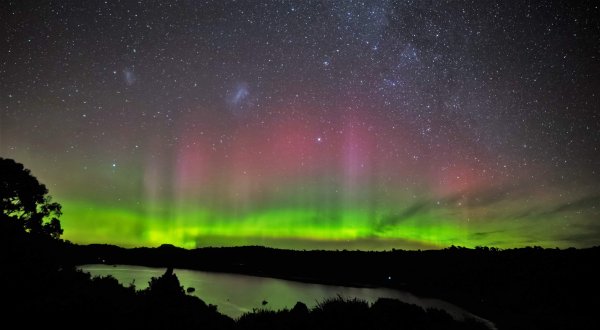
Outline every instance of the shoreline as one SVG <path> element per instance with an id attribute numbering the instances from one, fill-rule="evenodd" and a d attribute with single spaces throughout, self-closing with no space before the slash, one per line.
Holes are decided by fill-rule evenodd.
<path id="1" fill-rule="evenodd" d="M 406 301 L 398 297 L 392 298 L 408 304 L 412 304 L 420 307 L 424 310 L 435 309 L 441 309 L 453 317 L 456 321 L 462 321 L 468 318 L 474 319 L 486 325 L 488 329 L 494 330 L 498 329 L 492 321 L 477 315 L 460 306 L 436 297 L 427 297 L 418 295 L 411 292 L 395 288 L 377 286 L 360 284 L 355 285 L 331 281 L 320 281 L 309 278 L 295 277 L 297 278 L 274 277 L 263 274 L 257 275 L 247 273 L 203 270 L 199 269 L 179 268 L 174 268 L 173 273 L 178 275 L 178 270 L 201 273 L 207 273 L 216 275 L 221 274 L 232 276 L 242 276 L 254 278 L 260 278 L 272 280 L 311 285 L 319 285 L 331 287 L 338 287 L 364 289 L 381 289 L 393 291 L 401 295 L 405 295 L 411 297 L 410 301 Z M 98 266 L 99 270 L 107 271 L 109 273 L 111 269 L 126 270 L 130 266 L 154 270 L 160 272 L 169 267 L 160 267 L 136 264 L 107 264 L 100 263 L 96 264 L 84 264 L 75 266 L 77 269 L 89 273 L 94 276 L 88 268 Z M 364 299 L 359 297 L 347 296 L 341 296 L 348 299 Z M 129 269 L 130 273 L 138 272 L 142 269 Z M 203 299 L 202 295 L 198 295 L 199 299 Z M 113 273 L 108 275 L 115 276 Z M 300 302 L 306 303 L 304 300 Z M 126 286 L 126 283 L 121 284 Z M 291 308 L 291 305 L 286 308 Z M 324 297 L 325 300 L 329 298 Z"/>

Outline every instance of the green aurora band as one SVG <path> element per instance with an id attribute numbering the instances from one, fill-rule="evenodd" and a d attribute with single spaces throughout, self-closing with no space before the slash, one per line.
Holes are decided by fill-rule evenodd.
<path id="1" fill-rule="evenodd" d="M 64 238 L 75 243 L 108 243 L 129 247 L 168 244 L 185 247 L 257 245 L 298 249 L 437 249 L 450 246 L 543 247 L 585 247 L 600 245 L 600 71 L 597 5 L 590 2 L 546 1 L 541 2 L 429 1 L 87 1 L 65 7 L 64 1 L 6 1 L 0 16 L 5 28 L 0 63 L 0 156 L 13 159 L 30 169 L 63 207 Z"/>
<path id="2" fill-rule="evenodd" d="M 48 162 L 43 154 L 9 151 L 10 156 L 24 163 L 43 182 L 47 184 L 55 200 L 63 205 L 64 238 L 77 243 L 107 243 L 130 247 L 169 244 L 187 248 L 216 246 L 262 245 L 281 248 L 306 249 L 436 249 L 453 245 L 470 247 L 493 246 L 504 248 L 539 245 L 549 247 L 583 247 L 599 244 L 599 227 L 591 220 L 600 217 L 599 198 L 593 181 L 555 185 L 552 175 L 545 181 L 535 181 L 533 173 L 546 171 L 545 167 L 503 168 L 491 171 L 490 163 L 496 159 L 482 152 L 476 162 L 460 159 L 458 150 L 451 153 L 432 153 L 422 160 L 409 157 L 420 147 L 401 135 L 389 140 L 370 133 L 365 119 L 351 118 L 338 129 L 346 133 L 317 141 L 303 138 L 312 135 L 310 125 L 271 123 L 267 134 L 237 128 L 233 130 L 235 138 L 215 151 L 210 143 L 219 133 L 182 132 L 175 147 L 155 142 L 134 152 L 124 152 L 114 161 L 100 151 L 91 158 L 84 153 L 71 152 L 58 162 Z M 399 140 L 406 151 L 404 157 L 390 158 L 383 150 L 398 146 Z"/>
<path id="3" fill-rule="evenodd" d="M 471 247 L 489 245 L 504 248 L 533 245 L 568 247 L 579 244 L 562 239 L 552 228 L 560 225 L 560 216 L 545 219 L 546 226 L 528 226 L 517 221 L 510 226 L 500 219 L 495 221 L 472 219 L 473 224 L 465 224 L 461 217 L 446 210 L 432 211 L 413 215 L 392 226 L 380 226 L 382 215 L 373 220 L 373 216 L 362 210 L 345 210 L 338 221 L 321 221 L 317 210 L 295 209 L 276 209 L 248 214 L 241 218 L 234 218 L 226 213 L 220 213 L 199 209 L 184 209 L 169 218 L 158 215 L 149 215 L 134 209 L 109 207 L 83 202 L 65 201 L 63 206 L 67 211 L 62 219 L 66 239 L 81 243 L 95 243 L 100 242 L 130 247 L 141 246 L 156 246 L 167 243 L 186 248 L 215 246 L 261 245 L 297 249 L 349 249 L 380 250 L 396 248 L 413 249 L 433 249 L 456 245 Z M 557 239 L 544 241 L 538 238 L 553 236 Z M 582 235 L 585 227 L 581 226 Z"/>

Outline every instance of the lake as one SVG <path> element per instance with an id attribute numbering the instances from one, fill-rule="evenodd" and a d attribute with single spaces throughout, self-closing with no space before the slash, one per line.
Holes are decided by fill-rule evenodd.
<path id="1" fill-rule="evenodd" d="M 285 308 L 292 308 L 296 302 L 301 301 L 311 308 L 326 299 L 340 296 L 346 298 L 357 298 L 373 303 L 380 297 L 391 298 L 426 308 L 436 308 L 444 310 L 458 320 L 468 316 L 474 317 L 486 323 L 491 328 L 495 328 L 492 323 L 471 314 L 457 306 L 441 300 L 416 296 L 407 292 L 384 288 L 361 288 L 305 283 L 271 278 L 225 273 L 210 272 L 181 269 L 175 269 L 174 271 L 185 289 L 192 287 L 196 290 L 193 294 L 209 304 L 218 305 L 218 311 L 233 318 L 237 318 L 246 312 L 250 312 L 254 309 L 266 309 L 277 310 Z M 80 269 L 94 276 L 113 276 L 123 285 L 134 283 L 138 290 L 146 288 L 151 277 L 158 277 L 165 273 L 166 268 L 153 268 L 140 266 L 92 264 L 80 266 Z"/>

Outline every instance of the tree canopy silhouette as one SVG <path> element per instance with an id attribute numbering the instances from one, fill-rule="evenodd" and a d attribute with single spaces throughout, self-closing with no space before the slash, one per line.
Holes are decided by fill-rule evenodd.
<path id="1" fill-rule="evenodd" d="M 23 165 L 11 159 L 0 158 L 0 216 L 5 228 L 9 227 L 16 230 L 38 236 L 47 237 L 58 239 L 62 235 L 63 231 L 60 224 L 59 218 L 61 214 L 61 205 L 51 201 L 51 196 L 48 195 L 48 190 L 44 184 L 42 184 Z"/>

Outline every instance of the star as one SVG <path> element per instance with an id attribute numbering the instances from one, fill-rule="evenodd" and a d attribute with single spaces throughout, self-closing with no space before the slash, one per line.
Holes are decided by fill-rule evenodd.
<path id="1" fill-rule="evenodd" d="M 131 215 L 127 224 L 136 229 L 102 236 L 115 244 L 147 246 L 162 241 L 185 247 L 224 243 L 216 237 L 240 233 L 226 244 L 269 244 L 276 247 L 329 248 L 439 248 L 450 244 L 472 246 L 493 244 L 510 248 L 524 241 L 562 247 L 570 243 L 578 247 L 600 245 L 597 198 L 600 194 L 600 131 L 597 69 L 598 11 L 591 2 L 523 1 L 491 10 L 481 1 L 282 1 L 194 2 L 193 7 L 166 0 L 137 6 L 136 2 L 82 2 L 82 6 L 62 6 L 59 1 L 7 1 L 8 24 L 0 101 L 0 154 L 36 167 L 57 190 L 56 199 L 68 205 L 93 204 L 97 214 L 65 208 L 65 239 L 86 243 L 97 233 L 109 233 L 114 212 Z M 109 191 L 100 188 L 107 171 L 113 175 Z"/>

